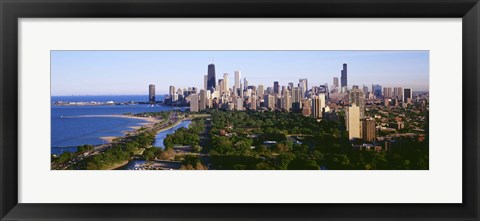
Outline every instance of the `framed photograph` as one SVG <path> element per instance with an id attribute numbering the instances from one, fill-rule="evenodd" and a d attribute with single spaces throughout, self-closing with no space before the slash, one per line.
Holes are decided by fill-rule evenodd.
<path id="1" fill-rule="evenodd" d="M 333 1 L 329 0 L 297 1 L 163 1 L 101 1 L 79 0 L 47 1 L 7 1 L 1 1 L 1 88 L 0 92 L 1 220 L 99 220 L 103 219 L 154 220 L 236 219 L 255 220 L 289 219 L 302 220 L 358 220 L 362 219 L 425 220 L 430 219 L 479 220 L 479 144 L 478 140 L 479 32 L 480 6 L 476 0 L 456 1 Z"/>

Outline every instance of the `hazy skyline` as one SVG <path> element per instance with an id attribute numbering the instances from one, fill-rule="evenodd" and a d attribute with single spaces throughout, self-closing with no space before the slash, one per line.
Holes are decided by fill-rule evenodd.
<path id="1" fill-rule="evenodd" d="M 287 85 L 289 81 L 297 85 L 299 78 L 307 78 L 309 87 L 327 83 L 330 87 L 333 83 L 333 77 L 339 77 L 343 62 L 348 64 L 348 87 L 355 85 L 366 85 L 371 89 L 371 84 L 379 84 L 385 87 L 399 86 L 417 91 L 427 91 L 429 86 L 429 51 L 423 51 L 51 51 L 51 90 L 52 96 L 72 95 L 143 95 L 148 94 L 148 84 L 156 84 L 156 94 L 166 94 L 170 85 L 180 88 L 191 87 L 203 88 L 204 76 L 207 72 L 207 67 L 213 57 L 216 71 L 216 80 L 223 78 L 223 73 L 229 73 L 230 88 L 234 82 L 234 71 L 241 71 L 242 81 L 246 77 L 250 85 L 257 85 L 262 84 L 266 87 L 273 86 L 273 81 L 279 81 L 280 85 Z"/>

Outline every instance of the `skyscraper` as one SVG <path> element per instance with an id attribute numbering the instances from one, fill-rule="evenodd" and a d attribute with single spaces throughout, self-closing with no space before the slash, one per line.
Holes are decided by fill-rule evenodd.
<path id="1" fill-rule="evenodd" d="M 392 88 L 390 87 L 384 87 L 383 90 L 383 97 L 386 98 L 391 98 L 393 97 Z"/>
<path id="2" fill-rule="evenodd" d="M 264 93 L 264 86 L 262 85 L 258 85 L 257 91 L 256 92 L 257 96 L 261 99 L 263 99 Z"/>
<path id="3" fill-rule="evenodd" d="M 274 96 L 269 94 L 265 94 L 264 97 L 264 103 L 265 107 L 271 110 L 274 110 L 275 108 L 275 98 Z"/>
<path id="4" fill-rule="evenodd" d="M 367 96 L 369 94 L 369 90 L 368 86 L 363 85 L 363 90 L 364 96 Z"/>
<path id="5" fill-rule="evenodd" d="M 375 141 L 376 135 L 375 136 L 376 130 L 375 125 L 376 127 L 375 120 L 373 119 L 366 119 L 362 121 L 362 139 L 368 142 Z"/>
<path id="6" fill-rule="evenodd" d="M 274 81 L 274 94 L 276 95 L 280 93 L 280 86 L 278 81 Z"/>
<path id="7" fill-rule="evenodd" d="M 382 96 L 382 86 L 377 84 L 373 84 L 375 85 L 372 85 L 372 91 L 374 95 L 374 96 L 378 98 Z"/>
<path id="8" fill-rule="evenodd" d="M 149 87 L 149 103 L 151 104 L 155 104 L 155 86 L 154 84 L 150 84 Z"/>
<path id="9" fill-rule="evenodd" d="M 307 78 L 303 78 L 298 80 L 300 81 L 298 82 L 305 82 L 305 90 L 308 91 L 308 87 L 309 89 L 308 84 L 308 79 Z"/>
<path id="10" fill-rule="evenodd" d="M 403 91 L 402 87 L 395 87 L 394 86 L 393 91 L 392 97 L 398 99 L 402 100 L 403 96 Z"/>
<path id="11" fill-rule="evenodd" d="M 305 97 L 305 93 L 308 91 L 307 84 L 307 79 L 299 79 L 299 82 L 298 87 L 300 87 L 301 88 L 302 96 L 301 98 L 304 98 Z"/>
<path id="12" fill-rule="evenodd" d="M 408 98 L 412 99 L 412 90 L 407 88 L 404 89 L 403 97 L 403 101 L 406 102 L 408 101 Z"/>
<path id="13" fill-rule="evenodd" d="M 223 79 L 219 79 L 218 82 L 218 87 L 215 89 L 219 91 L 220 96 L 222 96 L 225 91 L 224 85 L 224 81 Z"/>
<path id="14" fill-rule="evenodd" d="M 333 85 L 335 89 L 338 89 L 339 85 L 339 81 L 338 77 L 334 77 L 333 80 Z"/>
<path id="15" fill-rule="evenodd" d="M 212 93 L 215 90 L 216 86 L 215 66 L 214 64 L 213 64 L 209 64 L 208 67 L 208 72 L 207 77 L 208 75 L 207 84 L 207 89 L 211 91 Z"/>
<path id="16" fill-rule="evenodd" d="M 234 85 L 236 88 L 237 89 L 241 88 L 240 87 L 241 81 L 240 83 L 241 76 L 241 72 L 239 71 L 236 71 L 234 72 L 235 82 L 234 81 L 235 85 Z"/>
<path id="17" fill-rule="evenodd" d="M 248 82 L 246 76 L 244 79 L 244 83 L 243 88 L 244 86 L 243 90 L 247 90 L 248 86 Z"/>
<path id="18" fill-rule="evenodd" d="M 349 103 L 351 104 L 355 104 L 359 109 L 360 118 L 362 118 L 364 117 L 365 105 L 365 97 L 362 90 L 358 89 L 352 89 L 349 93 Z"/>
<path id="19" fill-rule="evenodd" d="M 256 109 L 257 105 L 257 96 L 255 95 L 251 97 L 250 109 L 252 110 L 256 110 L 257 108 Z"/>
<path id="20" fill-rule="evenodd" d="M 193 112 L 198 112 L 199 110 L 199 95 L 197 94 L 194 94 L 190 95 L 190 111 Z"/>
<path id="21" fill-rule="evenodd" d="M 206 90 L 202 89 L 201 89 L 199 93 L 199 110 L 205 110 L 207 105 L 207 97 Z"/>
<path id="22" fill-rule="evenodd" d="M 245 109 L 243 107 L 244 99 L 242 98 L 237 98 L 236 102 L 237 100 L 237 110 L 241 111 Z"/>
<path id="23" fill-rule="evenodd" d="M 228 94 L 229 90 L 229 84 L 228 73 L 224 73 L 223 78 L 224 85 L 224 89 Z"/>
<path id="24" fill-rule="evenodd" d="M 348 106 L 347 121 L 347 129 L 349 133 L 349 138 L 350 140 L 356 138 L 361 138 L 360 129 L 360 110 L 358 106 L 354 103 L 349 107 Z"/>
<path id="25" fill-rule="evenodd" d="M 302 113 L 304 116 L 308 116 L 312 115 L 312 109 L 311 104 L 312 106 L 312 101 L 309 99 L 303 99 L 302 102 Z"/>
<path id="26" fill-rule="evenodd" d="M 170 97 L 172 102 L 176 101 L 178 97 L 174 86 L 170 86 L 169 89 L 169 95 Z"/>
<path id="27" fill-rule="evenodd" d="M 301 101 L 303 97 L 302 94 L 301 88 L 299 87 L 293 87 L 292 94 L 292 108 L 294 111 L 298 111 L 300 110 L 302 106 Z"/>
<path id="28" fill-rule="evenodd" d="M 207 90 L 208 90 L 208 75 L 204 75 L 204 89 Z"/>
<path id="29" fill-rule="evenodd" d="M 318 118 L 322 118 L 323 107 L 324 109 L 325 107 L 325 94 L 320 94 L 317 96 L 313 96 L 312 101 L 312 113 L 313 117 Z"/>
<path id="30" fill-rule="evenodd" d="M 341 70 L 341 87 L 344 88 L 342 87 L 347 87 L 347 65 L 345 62 L 343 65 L 343 70 Z"/>
<path id="31" fill-rule="evenodd" d="M 293 84 L 294 86 L 293 82 L 289 82 L 288 84 L 288 88 L 290 91 L 293 90 L 293 86 L 294 88 Z"/>

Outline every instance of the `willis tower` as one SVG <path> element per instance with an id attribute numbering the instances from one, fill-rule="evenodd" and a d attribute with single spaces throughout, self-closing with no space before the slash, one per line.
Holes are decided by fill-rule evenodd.
<path id="1" fill-rule="evenodd" d="M 343 65 L 343 70 L 341 70 L 341 87 L 344 88 L 342 87 L 347 87 L 347 65 L 345 62 Z"/>
<path id="2" fill-rule="evenodd" d="M 215 90 L 216 84 L 215 69 L 215 65 L 213 64 L 209 64 L 208 67 L 207 84 L 207 89 L 211 91 L 213 93 Z"/>

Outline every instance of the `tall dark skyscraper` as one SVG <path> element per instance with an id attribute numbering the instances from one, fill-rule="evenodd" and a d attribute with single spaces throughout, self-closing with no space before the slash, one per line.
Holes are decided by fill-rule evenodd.
<path id="1" fill-rule="evenodd" d="M 347 85 L 347 65 L 345 62 L 343 65 L 343 70 L 341 72 L 341 87 L 346 87 Z"/>
<path id="2" fill-rule="evenodd" d="M 411 99 L 412 97 L 412 90 L 407 88 L 404 89 L 403 97 L 403 101 L 406 102 L 407 102 L 409 97 Z"/>
<path id="3" fill-rule="evenodd" d="M 150 84 L 149 87 L 149 103 L 151 104 L 155 104 L 155 86 L 154 84 Z"/>
<path id="4" fill-rule="evenodd" d="M 280 94 L 280 86 L 278 81 L 275 81 L 274 84 L 274 89 L 273 87 L 274 91 L 274 94 Z"/>
<path id="5" fill-rule="evenodd" d="M 382 86 L 377 84 L 373 84 L 372 87 L 372 91 L 374 95 L 374 96 L 379 97 L 383 96 L 382 95 Z"/>
<path id="6" fill-rule="evenodd" d="M 207 89 L 211 91 L 213 93 L 215 89 L 216 85 L 215 69 L 215 65 L 213 64 L 209 64 L 208 66 L 207 83 Z"/>

